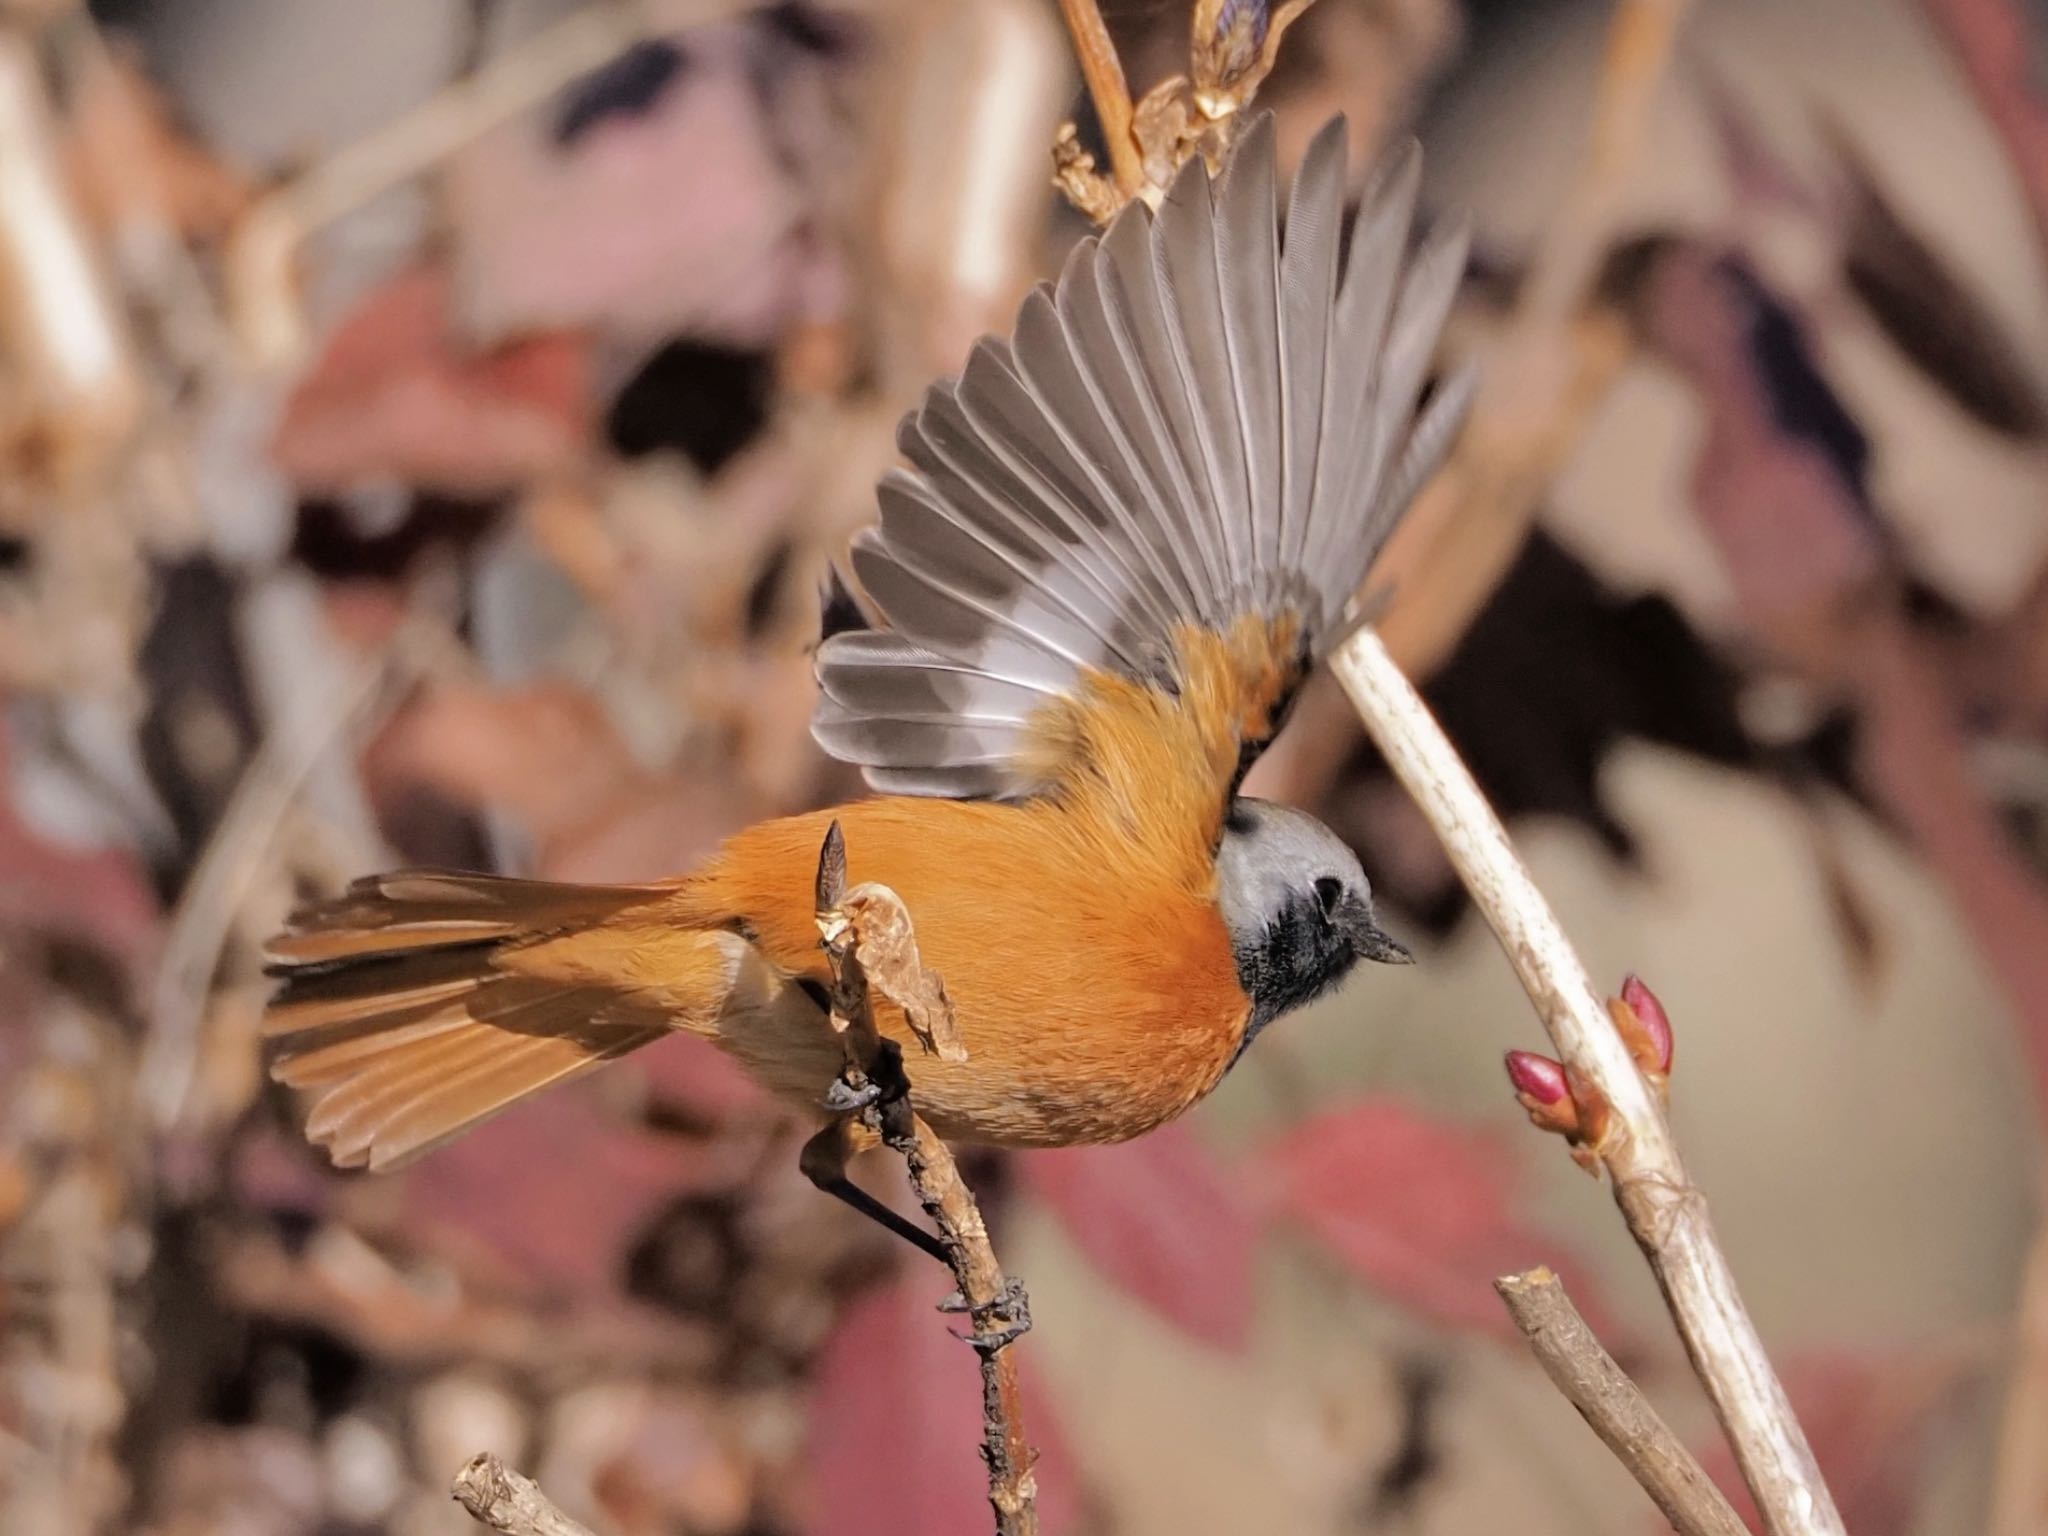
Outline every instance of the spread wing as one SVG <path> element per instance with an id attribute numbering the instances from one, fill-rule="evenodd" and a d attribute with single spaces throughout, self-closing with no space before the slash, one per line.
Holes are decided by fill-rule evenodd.
<path id="1" fill-rule="evenodd" d="M 1216 176 L 1198 158 L 1180 174 L 1156 215 L 1136 201 L 1073 252 L 1058 280 L 1026 298 L 1011 338 L 979 341 L 958 380 L 936 384 L 899 430 L 908 467 L 880 483 L 880 525 L 855 540 L 852 567 L 889 626 L 834 635 L 819 649 L 816 739 L 886 792 L 1015 799 L 1052 788 L 1088 748 L 1090 733 L 1059 724 L 1106 683 L 1133 681 L 1184 707 L 1223 800 L 1273 728 L 1301 672 L 1344 626 L 1368 567 L 1408 500 L 1439 464 L 1470 401 L 1470 375 L 1447 381 L 1417 414 L 1425 374 L 1464 265 L 1463 229 L 1436 230 L 1409 254 L 1420 155 L 1412 144 L 1386 162 L 1345 229 L 1345 123 L 1333 119 L 1312 142 L 1289 193 L 1283 240 L 1270 116 L 1251 124 Z"/>

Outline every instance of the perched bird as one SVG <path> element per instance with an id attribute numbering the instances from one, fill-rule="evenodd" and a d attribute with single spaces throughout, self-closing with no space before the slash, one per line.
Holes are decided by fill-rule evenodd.
<path id="1" fill-rule="evenodd" d="M 380 874 L 298 914 L 270 951 L 283 982 L 265 1021 L 277 1078 L 314 1096 L 307 1133 L 343 1166 L 393 1167 L 535 1092 L 679 1030 L 706 1037 L 784 1098 L 817 1110 L 842 1069 L 841 1045 L 827 1024 L 813 885 L 830 822 L 842 823 L 852 879 L 891 886 L 911 911 L 923 959 L 943 975 L 968 1053 L 959 1063 L 919 1054 L 902 1014 L 877 1000 L 879 1027 L 904 1045 L 915 1107 L 944 1138 L 1031 1148 L 1126 1140 L 1178 1115 L 1211 1091 L 1262 1027 L 1338 983 L 1360 959 L 1401 961 L 1352 850 L 1307 814 L 1235 793 L 1315 658 L 1357 620 L 1357 592 L 1392 523 L 1444 454 L 1472 393 L 1462 373 L 1418 401 L 1465 260 L 1463 232 L 1440 229 L 1409 251 L 1420 159 L 1412 144 L 1383 166 L 1347 228 L 1344 124 L 1332 121 L 1309 147 L 1281 217 L 1270 119 L 1258 120 L 1215 174 L 1197 159 L 1178 176 L 1157 213 L 1134 203 L 1023 303 L 1012 338 L 978 342 L 958 380 L 936 385 L 900 428 L 905 468 L 880 483 L 880 526 L 855 541 L 852 568 L 888 626 L 830 635 L 818 650 L 817 740 L 862 770 L 879 797 L 743 830 L 695 874 L 652 886 L 586 887 L 438 871 Z"/>

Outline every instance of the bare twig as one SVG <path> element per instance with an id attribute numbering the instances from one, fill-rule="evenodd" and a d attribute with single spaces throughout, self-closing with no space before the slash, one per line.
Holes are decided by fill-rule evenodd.
<path id="1" fill-rule="evenodd" d="M 1747 1528 L 1695 1459 L 1604 1348 L 1569 1299 L 1559 1278 L 1545 1266 L 1495 1280 L 1495 1287 L 1546 1374 L 1656 1504 L 1680 1536 L 1749 1536 Z"/>
<path id="2" fill-rule="evenodd" d="M 1731 1441 L 1739 1466 L 1773 1536 L 1841 1536 L 1843 1527 L 1791 1405 L 1766 1356 L 1712 1230 L 1704 1198 L 1685 1172 L 1661 1106 L 1493 810 L 1378 632 L 1365 627 L 1331 657 L 1332 668 L 1373 740 L 1429 821 L 1504 948 L 1558 1050 L 1581 1107 L 1597 1108 L 1603 1133 L 1590 1150 L 1613 1178 L 1617 1203 L 1657 1277 L 1691 1360 Z M 1406 600 L 1388 616 L 1403 655 L 1425 668 L 1441 658 L 1505 571 L 1540 493 L 1576 432 L 1569 429 L 1620 359 L 1611 331 L 1577 319 L 1616 219 L 1622 184 L 1639 151 L 1650 103 L 1670 56 L 1688 0 L 1617 0 L 1586 166 L 1543 242 L 1462 447 L 1437 487 L 1450 493 L 1411 515 L 1390 554 Z M 1533 424 L 1520 400 L 1531 393 L 1546 407 Z M 1424 560 L 1401 562 L 1402 544 L 1420 549 Z"/>
<path id="3" fill-rule="evenodd" d="M 1837 1536 L 1844 1530 L 1802 1431 L 1757 1335 L 1714 1234 L 1704 1196 L 1689 1179 L 1663 1111 L 1544 897 L 1508 840 L 1507 833 L 1436 720 L 1372 629 L 1359 630 L 1332 658 L 1332 666 L 1376 745 L 1437 832 L 1461 878 L 1503 946 L 1573 1081 L 1575 1098 L 1605 1106 L 1606 1132 L 1591 1149 L 1608 1170 L 1624 1218 L 1655 1273 L 1690 1359 L 1711 1400 L 1772 1536 Z"/>
<path id="4" fill-rule="evenodd" d="M 1628 355 L 1617 326 L 1582 316 L 1623 211 L 1624 194 L 1647 146 L 1650 111 L 1674 50 L 1688 0 L 1616 0 L 1588 133 L 1587 153 L 1538 240 L 1512 314 L 1488 355 L 1479 398 L 1447 470 L 1406 519 L 1391 543 L 1379 574 L 1399 592 L 1382 625 L 1388 645 L 1409 671 L 1427 676 L 1444 660 L 1511 566 L 1542 496 L 1582 437 L 1585 423 Z"/>
<path id="5" fill-rule="evenodd" d="M 450 1495 L 478 1521 L 508 1536 L 595 1536 L 589 1528 L 563 1514 L 531 1479 L 505 1465 L 497 1456 L 483 1452 L 466 1464 L 454 1479 Z"/>
<path id="6" fill-rule="evenodd" d="M 0 407 L 0 440 L 7 442 L 16 477 L 24 464 L 38 465 L 54 485 L 77 494 L 131 436 L 141 415 L 143 390 L 130 335 L 65 177 L 59 139 L 38 56 L 25 38 L 0 28 L 0 339 L 10 381 L 7 399 Z"/>
<path id="7" fill-rule="evenodd" d="M 2014 1362 L 2006 1398 L 1987 1530 L 1994 1536 L 2031 1536 L 2048 1525 L 2048 1237 L 2036 1237 L 2027 1267 L 2016 1323 L 2017 1337 L 2013 1342 Z"/>
<path id="8" fill-rule="evenodd" d="M 846 848 L 836 821 L 822 846 L 817 884 L 817 919 L 833 974 L 832 1021 L 848 1047 L 848 1084 L 872 1100 L 860 1114 L 904 1160 L 919 1201 L 937 1228 L 960 1292 L 947 1309 L 966 1312 L 973 1327 L 967 1338 L 979 1356 L 983 1386 L 984 1458 L 989 1470 L 989 1494 L 999 1536 L 1033 1536 L 1037 1529 L 1032 1451 L 1024 1430 L 1018 1369 L 1008 1347 L 1030 1327 L 1028 1303 L 1021 1286 L 1002 1273 L 976 1202 L 947 1147 L 914 1111 L 896 1043 L 884 1040 L 873 1019 L 868 979 L 890 996 L 935 997 L 943 1020 L 927 1024 L 936 1051 L 959 1043 L 938 977 L 922 969 L 902 901 L 882 885 L 846 886 Z M 863 942 L 863 925 L 889 937 L 884 949 Z"/>
<path id="9" fill-rule="evenodd" d="M 139 1171 L 129 1103 L 135 1066 L 121 1024 L 73 997 L 21 989 L 19 975 L 8 975 L 15 999 L 9 1020 L 33 1051 L 9 1083 L 10 1110 L 0 1159 L 16 1186 L 12 1218 L 0 1235 L 0 1272 L 7 1296 L 0 1345 L 0 1531 L 84 1532 L 110 1529 L 126 1497 L 117 1441 L 130 1405 L 122 1364 L 125 1295 L 119 1252 L 147 1231 L 146 1193 L 132 1176 Z"/>
<path id="10" fill-rule="evenodd" d="M 357 787 L 349 753 L 375 719 L 425 670 L 444 634 L 440 623 L 422 613 L 407 620 L 384 653 L 347 676 L 337 666 L 314 666 L 333 659 L 303 644 L 293 656 L 299 696 L 274 698 L 272 726 L 246 768 L 178 899 L 152 986 L 149 1033 L 140 1074 L 142 1101 L 155 1130 L 164 1135 L 181 1128 L 191 1111 L 206 1004 L 223 950 L 293 805 L 303 799 L 324 769 L 333 769 L 346 789 Z M 316 615 L 297 603 L 264 602 L 261 590 L 252 612 L 270 611 L 312 645 L 322 644 Z M 367 812 L 351 817 L 360 864 L 375 865 L 386 853 Z M 273 580 L 274 596 L 292 598 L 291 583 Z M 280 625 L 272 622 L 268 639 L 277 640 Z"/>
<path id="11" fill-rule="evenodd" d="M 2044 104 L 2037 82 L 2038 40 L 2029 35 L 2041 25 L 2038 14 L 2017 0 L 1920 0 L 1920 6 L 1947 42 L 1972 87 L 1988 124 L 2001 138 L 2025 194 L 2043 253 L 2048 253 L 2048 104 Z"/>
<path id="12" fill-rule="evenodd" d="M 443 88 L 423 104 L 342 150 L 262 199 L 241 222 L 226 257 L 243 343 L 258 366 L 283 366 L 301 354 L 306 342 L 291 269 L 299 247 L 311 233 L 419 175 L 500 122 L 604 64 L 660 27 L 707 25 L 750 8 L 748 0 L 700 0 L 686 12 L 671 4 L 660 12 L 632 0 L 595 0 L 589 5 Z"/>
<path id="13" fill-rule="evenodd" d="M 1115 187 L 1126 200 L 1136 194 L 1146 181 L 1133 129 L 1133 105 L 1121 64 L 1096 0 L 1061 0 L 1061 9 L 1108 148 Z"/>

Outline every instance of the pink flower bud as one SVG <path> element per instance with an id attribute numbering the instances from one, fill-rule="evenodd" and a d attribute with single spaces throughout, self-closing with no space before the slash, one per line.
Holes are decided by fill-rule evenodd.
<path id="1" fill-rule="evenodd" d="M 1561 1064 L 1543 1055 L 1521 1050 L 1511 1050 L 1505 1053 L 1505 1064 L 1511 1082 L 1519 1094 L 1525 1094 L 1546 1106 L 1553 1106 L 1570 1098 L 1569 1086 Z"/>
<path id="2" fill-rule="evenodd" d="M 1632 974 L 1624 979 L 1621 995 L 1639 1026 L 1640 1038 L 1628 1041 L 1645 1071 L 1668 1075 L 1672 1068 L 1674 1039 L 1669 1017 L 1660 1001 L 1640 978 Z"/>
<path id="3" fill-rule="evenodd" d="M 1577 1141 L 1582 1133 L 1580 1113 L 1564 1069 L 1558 1062 L 1539 1054 L 1512 1049 L 1505 1056 L 1505 1064 L 1518 1101 L 1538 1128 Z"/>

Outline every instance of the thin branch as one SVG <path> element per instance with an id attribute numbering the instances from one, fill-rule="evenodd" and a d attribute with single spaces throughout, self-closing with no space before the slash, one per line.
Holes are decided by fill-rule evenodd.
<path id="1" fill-rule="evenodd" d="M 2048 256 L 2048 107 L 2037 85 L 2040 16 L 2019 0 L 1920 0 L 1920 7 L 1944 37 L 1972 87 L 1985 118 L 2002 141 L 2028 202 L 2041 252 Z"/>
<path id="2" fill-rule="evenodd" d="M 1611 1175 L 1617 1205 L 1655 1273 L 1690 1359 L 1730 1440 L 1740 1468 L 1772 1536 L 1841 1536 L 1843 1527 L 1805 1437 L 1756 1333 L 1712 1229 L 1705 1198 L 1688 1177 L 1661 1106 L 1616 1028 L 1553 912 L 1510 843 L 1504 828 L 1434 717 L 1372 629 L 1359 630 L 1332 658 L 1332 666 L 1374 742 L 1438 834 L 1461 878 L 1503 946 L 1568 1071 L 1579 1103 L 1604 1107 L 1605 1130 L 1592 1149 Z"/>
<path id="3" fill-rule="evenodd" d="M 1687 1176 L 1662 1108 L 1490 805 L 1378 633 L 1365 627 L 1331 657 L 1331 666 L 1374 742 L 1430 822 L 1503 947 L 1560 1054 L 1580 1107 L 1597 1112 L 1602 1132 L 1590 1151 L 1608 1171 L 1625 1220 L 1655 1273 L 1696 1372 L 1707 1391 L 1772 1536 L 1844 1536 L 1842 1522 L 1714 1237 L 1704 1197 Z M 1641 149 L 1650 105 L 1667 65 L 1689 0 L 1617 0 L 1586 164 L 1544 241 L 1460 452 L 1442 477 L 1455 499 L 1419 509 L 1405 543 L 1423 550 L 1391 621 L 1421 612 L 1422 633 L 1404 633 L 1403 653 L 1433 664 L 1485 600 L 1521 540 L 1530 509 L 1563 455 L 1563 423 L 1575 422 L 1618 356 L 1596 326 L 1593 346 L 1580 347 L 1573 317 L 1587 294 L 1620 205 L 1620 190 Z M 1532 394 L 1553 408 L 1533 427 L 1513 405 L 1490 413 L 1490 402 Z M 1525 390 L 1524 368 L 1539 376 L 1562 340 L 1574 362 L 1564 370 L 1548 367 L 1549 388 Z M 1585 365 L 1580 353 L 1609 360 L 1606 368 Z M 1413 602 L 1418 587 L 1432 591 L 1429 603 Z"/>
<path id="4" fill-rule="evenodd" d="M 299 246 L 316 230 L 420 175 L 503 120 L 553 94 L 655 32 L 710 24 L 751 8 L 748 0 L 697 0 L 685 9 L 670 4 L 660 10 L 633 0 L 597 0 L 446 86 L 421 105 L 338 152 L 258 202 L 238 227 L 226 255 L 229 283 L 245 347 L 259 366 L 283 366 L 302 354 L 306 340 L 292 270 Z"/>
<path id="5" fill-rule="evenodd" d="M 1687 1449 L 1602 1345 L 1569 1299 L 1559 1278 L 1545 1266 L 1495 1280 L 1495 1287 L 1546 1374 L 1660 1509 L 1680 1536 L 1750 1536 L 1746 1526 Z"/>
<path id="6" fill-rule="evenodd" d="M 1117 52 L 1095 0 L 1061 0 L 1061 9 L 1108 148 L 1115 186 L 1126 199 L 1136 194 L 1146 181 L 1133 128 L 1133 104 Z"/>
<path id="7" fill-rule="evenodd" d="M 882 1037 L 874 1021 L 870 983 L 904 1009 L 912 1029 L 931 1052 L 953 1060 L 965 1057 L 940 980 L 918 958 L 908 912 L 894 892 L 875 883 L 846 888 L 846 849 L 840 826 L 834 821 L 821 849 L 816 891 L 817 919 L 832 972 L 831 1018 L 849 1053 L 844 1086 L 866 1104 L 857 1113 L 905 1161 L 916 1196 L 938 1231 L 960 1293 L 945 1308 L 966 1313 L 973 1325 L 967 1339 L 980 1358 L 985 1460 L 998 1536 L 1036 1536 L 1034 1453 L 1025 1434 L 1018 1367 L 1008 1347 L 1032 1325 L 1022 1285 L 1004 1275 L 993 1251 L 984 1219 L 947 1146 L 914 1111 L 898 1045 Z"/>
<path id="8" fill-rule="evenodd" d="M 2048 1237 L 2036 1236 L 2029 1259 L 2017 1314 L 2012 1366 L 1992 1486 L 1991 1512 L 1985 1528 L 1994 1536 L 2034 1536 L 2048 1512 Z"/>
<path id="9" fill-rule="evenodd" d="M 497 1456 L 483 1452 L 466 1464 L 454 1479 L 450 1494 L 476 1520 L 507 1536 L 596 1536 L 589 1528 L 563 1514 L 531 1479 L 505 1465 Z"/>
<path id="10" fill-rule="evenodd" d="M 42 464 L 56 486 L 78 494 L 94 484 L 113 452 L 130 439 L 141 417 L 144 391 L 130 333 L 66 175 L 58 129 L 36 51 L 27 39 L 11 29 L 0 29 L 0 329 L 8 338 L 9 384 L 3 417 L 11 463 Z"/>
<path id="11" fill-rule="evenodd" d="M 269 729 L 238 782 L 184 885 L 172 914 L 151 989 L 150 1027 L 139 1075 L 140 1098 L 155 1131 L 166 1135 L 182 1127 L 191 1111 L 208 997 L 230 935 L 270 858 L 281 827 L 324 769 L 337 769 L 346 787 L 355 787 L 350 748 L 429 666 L 445 632 L 426 612 L 409 615 L 380 656 L 344 675 L 335 657 L 324 653 L 317 608 L 309 611 L 292 585 L 273 579 L 270 592 L 257 591 L 250 611 L 271 616 L 266 637 L 274 643 L 288 631 L 302 643 L 290 658 L 299 696 L 275 699 Z M 377 863 L 386 853 L 368 816 L 362 816 L 354 839 L 365 865 Z"/>
<path id="12" fill-rule="evenodd" d="M 1526 536 L 1539 502 L 1582 438 L 1586 423 L 1628 357 L 1623 334 L 1613 322 L 1583 317 L 1605 255 L 1618 231 L 1629 187 L 1647 152 L 1652 107 L 1673 55 L 1690 0 L 1615 0 L 1587 133 L 1585 153 L 1537 240 L 1511 316 L 1489 353 L 1471 421 L 1433 488 L 1403 520 L 1379 571 L 1399 594 L 1381 629 L 1403 666 L 1426 677 L 1442 663 L 1508 571 Z"/>

